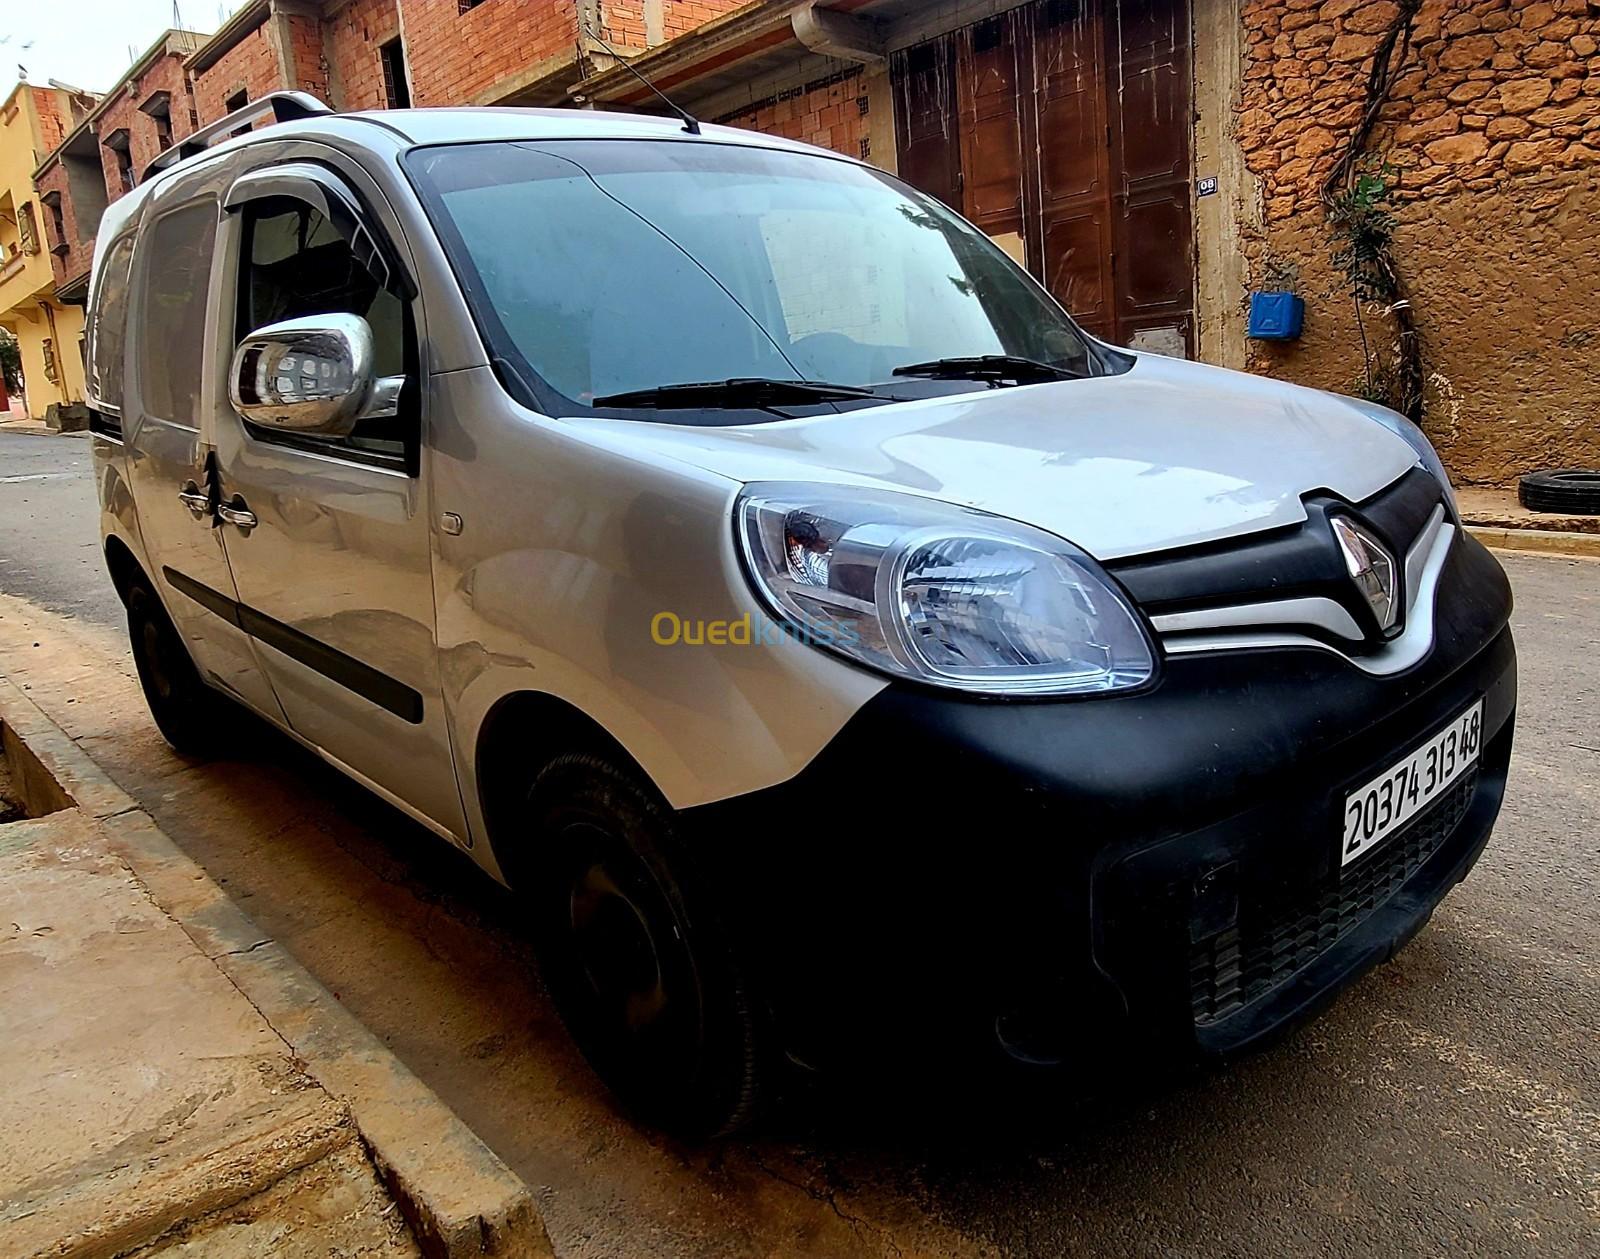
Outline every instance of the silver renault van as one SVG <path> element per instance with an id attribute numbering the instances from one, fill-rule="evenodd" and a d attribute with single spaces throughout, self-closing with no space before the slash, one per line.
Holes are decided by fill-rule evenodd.
<path id="1" fill-rule="evenodd" d="M 550 993 L 591 1063 L 629 1107 L 649 1121 L 694 1136 L 735 1129 L 793 1072 L 931 1063 L 1083 1068 L 1134 1049 L 1186 1062 L 1223 1060 L 1304 1017 L 1408 940 L 1483 851 L 1503 798 L 1517 702 L 1510 591 L 1499 565 L 1462 529 L 1443 467 L 1419 430 L 1362 402 L 1098 343 L 988 238 L 935 201 L 859 162 L 768 136 L 643 116 L 488 109 L 333 115 L 308 98 L 280 95 L 202 133 L 165 157 L 103 220 L 90 297 L 91 394 L 105 549 L 155 723 L 180 752 L 230 747 L 248 709 L 379 795 L 518 891 Z"/>

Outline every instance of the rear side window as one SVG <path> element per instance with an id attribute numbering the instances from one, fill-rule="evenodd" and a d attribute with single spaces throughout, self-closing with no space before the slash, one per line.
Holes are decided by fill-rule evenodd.
<path id="1" fill-rule="evenodd" d="M 89 320 L 90 391 L 97 408 L 120 413 L 128 315 L 129 272 L 134 238 L 130 235 L 117 240 L 108 250 L 103 263 Z"/>
<path id="2" fill-rule="evenodd" d="M 144 411 L 148 415 L 199 428 L 207 300 L 218 212 L 215 200 L 191 204 L 160 218 L 149 228 L 145 238 L 140 329 L 143 342 L 140 358 L 140 384 Z"/>

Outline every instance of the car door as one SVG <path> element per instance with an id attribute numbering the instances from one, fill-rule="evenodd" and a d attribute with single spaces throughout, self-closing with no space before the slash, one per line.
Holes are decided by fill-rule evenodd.
<path id="1" fill-rule="evenodd" d="M 131 324 L 123 375 L 122 416 L 126 446 L 126 472 L 150 576 L 200 672 L 268 718 L 281 721 L 283 716 L 249 639 L 228 613 L 236 594 L 211 501 L 216 479 L 211 416 L 202 404 L 204 367 L 214 338 L 214 253 L 220 209 L 219 195 L 202 171 L 160 189 L 146 213 L 133 253 Z M 106 265 L 118 264 L 122 252 L 109 250 Z"/>
<path id="2" fill-rule="evenodd" d="M 376 376 L 404 378 L 396 416 L 363 421 L 347 437 L 324 438 L 255 427 L 239 416 L 220 389 L 215 400 L 224 542 L 238 594 L 241 619 L 253 636 L 291 729 L 346 770 L 457 843 L 466 834 L 442 699 L 435 633 L 428 498 L 423 477 L 421 307 L 405 276 L 395 238 L 367 208 L 382 195 L 368 183 L 362 193 L 328 163 L 297 160 L 255 166 L 239 176 L 225 198 L 222 251 L 233 344 L 266 325 L 293 318 L 338 313 L 360 316 L 372 329 Z"/>

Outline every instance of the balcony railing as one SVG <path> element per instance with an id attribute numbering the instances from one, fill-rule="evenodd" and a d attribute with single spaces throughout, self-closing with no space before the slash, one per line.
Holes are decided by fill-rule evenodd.
<path id="1" fill-rule="evenodd" d="M 23 270 L 27 263 L 27 256 L 19 252 L 8 258 L 0 267 L 0 285 L 4 284 Z"/>

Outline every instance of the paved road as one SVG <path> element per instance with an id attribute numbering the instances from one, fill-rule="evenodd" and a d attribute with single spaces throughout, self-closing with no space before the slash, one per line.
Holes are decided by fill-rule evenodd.
<path id="1" fill-rule="evenodd" d="M 88 435 L 41 436 L 0 429 L 0 571 L 0 591 L 22 595 L 51 610 L 103 624 L 122 624 L 122 607 L 104 574 L 98 539 L 98 518 Z"/>
<path id="2" fill-rule="evenodd" d="M 642 1136 L 616 1116 L 562 1035 L 529 973 L 515 903 L 433 839 L 296 750 L 273 742 L 247 760 L 184 763 L 160 746 L 129 688 L 115 602 L 93 556 L 95 519 L 82 442 L 0 434 L 0 593 L 5 666 L 153 811 L 176 838 L 542 1193 L 562 1255 L 653 1254 L 676 1256 L 947 1254 L 1181 1256 L 1593 1255 L 1600 1252 L 1600 967 L 1600 718 L 1600 563 L 1506 556 L 1518 592 L 1524 699 L 1512 786 L 1495 845 L 1413 944 L 1297 1037 L 1224 1074 L 1152 1093 L 1037 1097 L 1019 1111 L 965 1107 L 959 1079 L 939 1094 L 893 1103 L 822 1094 L 756 1142 L 692 1152 Z M 7 476 L 59 473 L 61 479 L 13 482 Z"/>

